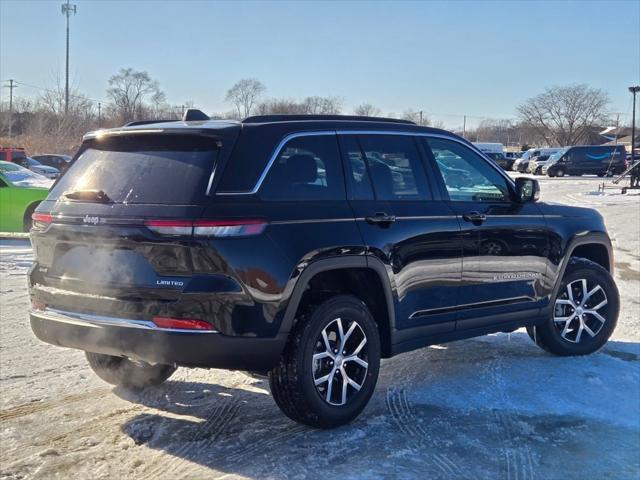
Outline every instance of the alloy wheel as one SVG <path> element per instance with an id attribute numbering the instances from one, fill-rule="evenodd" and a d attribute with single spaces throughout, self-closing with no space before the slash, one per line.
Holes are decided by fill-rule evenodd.
<path id="1" fill-rule="evenodd" d="M 365 382 L 368 368 L 368 357 L 367 338 L 361 326 L 354 320 L 350 321 L 342 318 L 335 318 L 321 332 L 316 341 L 312 362 L 313 381 L 317 392 L 324 401 L 335 406 L 345 405 L 352 396 L 362 389 Z"/>
<path id="2" fill-rule="evenodd" d="M 554 307 L 554 323 L 562 338 L 573 343 L 580 343 L 596 336 L 602 329 L 606 321 L 608 300 L 604 290 L 600 285 L 594 282 L 589 283 L 585 278 L 575 280 L 566 285 L 566 289 L 558 295 Z"/>

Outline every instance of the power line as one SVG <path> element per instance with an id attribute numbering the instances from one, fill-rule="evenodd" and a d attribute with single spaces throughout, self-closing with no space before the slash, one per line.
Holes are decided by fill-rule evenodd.
<path id="1" fill-rule="evenodd" d="M 13 81 L 18 85 L 24 86 L 26 87 L 35 89 L 51 93 L 58 94 L 59 92 L 55 90 L 18 81 Z M 102 99 L 95 99 L 82 95 L 69 94 L 69 98 L 77 98 L 81 99 L 88 100 L 95 103 L 109 103 Z"/>

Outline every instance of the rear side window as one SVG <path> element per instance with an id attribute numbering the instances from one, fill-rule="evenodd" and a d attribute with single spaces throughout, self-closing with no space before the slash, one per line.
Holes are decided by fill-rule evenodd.
<path id="1" fill-rule="evenodd" d="M 405 200 L 428 199 L 427 181 L 421 157 L 413 137 L 400 135 L 360 135 L 358 137 L 363 152 L 366 158 L 369 176 L 372 180 L 375 195 L 378 200 Z"/>
<path id="2" fill-rule="evenodd" d="M 332 135 L 300 136 L 291 140 L 282 148 L 270 169 L 265 181 L 260 190 L 260 197 L 266 200 L 283 201 L 312 200 L 340 200 L 346 198 L 344 182 L 336 136 Z"/>
<path id="3" fill-rule="evenodd" d="M 210 177 L 214 167 L 217 153 L 214 140 L 202 137 L 169 135 L 160 136 L 156 135 L 135 138 L 135 136 L 97 140 L 90 143 L 51 191 L 48 198 L 54 200 L 67 194 L 89 190 L 102 190 L 109 200 L 115 203 L 184 205 L 199 204 L 205 196 Z"/>

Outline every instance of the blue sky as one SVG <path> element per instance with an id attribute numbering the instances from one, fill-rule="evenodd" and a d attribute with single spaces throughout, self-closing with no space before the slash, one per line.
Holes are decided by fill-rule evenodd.
<path id="1" fill-rule="evenodd" d="M 553 1 L 511 2 L 294 2 L 100 1 L 75 0 L 79 13 L 71 19 L 71 79 L 79 91 L 94 99 L 105 99 L 106 80 L 122 66 L 145 70 L 158 81 L 173 105 L 190 100 L 208 112 L 230 110 L 223 93 L 239 78 L 256 77 L 266 84 L 268 96 L 298 98 L 310 95 L 334 95 L 343 98 L 346 111 L 365 101 L 377 106 L 385 113 L 421 109 L 453 126 L 459 119 L 435 114 L 466 114 L 470 116 L 512 117 L 518 104 L 549 86 L 583 82 L 609 92 L 612 111 L 629 113 L 631 104 L 627 86 L 640 82 L 640 1 L 574 2 Z M 36 86 L 51 86 L 56 75 L 64 73 L 64 18 L 60 11 L 60 1 L 22 1 L 0 0 L 0 79 L 12 78 Z M 15 95 L 35 95 L 38 91 L 21 85 Z"/>

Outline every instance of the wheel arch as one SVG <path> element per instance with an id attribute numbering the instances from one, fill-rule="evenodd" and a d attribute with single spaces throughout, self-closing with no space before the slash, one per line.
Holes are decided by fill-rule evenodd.
<path id="1" fill-rule="evenodd" d="M 293 329 L 296 319 L 296 315 L 307 302 L 314 300 L 313 295 L 318 299 L 322 299 L 323 295 L 329 296 L 334 294 L 343 293 L 351 294 L 357 297 L 366 304 L 378 326 L 381 339 L 382 356 L 387 357 L 391 355 L 395 326 L 394 297 L 386 270 L 382 262 L 375 258 L 363 255 L 355 256 L 337 257 L 315 261 L 304 269 L 296 283 L 286 308 L 282 322 L 281 332 L 287 334 Z"/>
<path id="2" fill-rule="evenodd" d="M 558 276 L 555 282 L 552 298 L 555 298 L 565 273 L 568 263 L 572 257 L 579 257 L 588 259 L 598 264 L 604 268 L 613 276 L 614 265 L 612 248 L 610 240 L 607 234 L 603 232 L 590 232 L 586 234 L 572 237 L 565 250 L 565 254 L 562 260 Z"/>
<path id="3" fill-rule="evenodd" d="M 26 207 L 24 211 L 23 218 L 23 228 L 27 229 L 26 228 L 26 227 L 29 223 L 31 219 L 31 216 L 37 208 L 42 201 L 43 200 L 36 200 L 31 202 L 26 206 Z"/>

